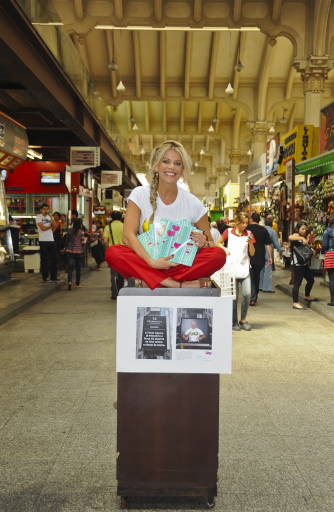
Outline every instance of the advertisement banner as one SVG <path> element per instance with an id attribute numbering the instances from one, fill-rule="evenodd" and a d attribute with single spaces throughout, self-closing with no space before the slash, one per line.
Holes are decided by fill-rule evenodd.
<path id="1" fill-rule="evenodd" d="M 288 161 L 293 160 L 297 163 L 310 158 L 314 156 L 313 140 L 315 131 L 313 125 L 298 125 L 284 136 L 283 143 L 284 147 L 283 152 L 283 164 L 286 165 Z"/>
<path id="2" fill-rule="evenodd" d="M 277 171 L 280 160 L 281 153 L 280 136 L 278 132 L 273 138 L 266 143 L 266 174 L 269 174 L 275 171 Z"/>
<path id="3" fill-rule="evenodd" d="M 319 153 L 321 154 L 334 149 L 334 101 L 324 107 L 320 111 L 320 119 L 319 142 Z"/>
<path id="4" fill-rule="evenodd" d="M 117 344 L 116 367 L 117 372 L 155 373 L 231 373 L 232 361 L 232 331 L 231 327 L 232 307 L 232 297 L 175 296 L 151 296 L 125 295 L 119 294 L 117 302 Z"/>
<path id="5" fill-rule="evenodd" d="M 28 138 L 24 127 L 16 123 L 4 114 L 0 113 L 0 168 L 13 169 L 17 167 L 22 162 L 26 160 L 28 149 Z"/>

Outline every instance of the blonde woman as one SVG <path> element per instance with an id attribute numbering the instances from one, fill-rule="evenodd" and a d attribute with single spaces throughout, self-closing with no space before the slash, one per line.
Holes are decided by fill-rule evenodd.
<path id="1" fill-rule="evenodd" d="M 233 312 L 232 329 L 238 331 L 242 329 L 246 331 L 251 331 L 251 326 L 246 320 L 251 291 L 250 270 L 250 264 L 249 257 L 255 255 L 255 249 L 254 245 L 255 241 L 254 235 L 246 229 L 249 222 L 248 216 L 243 213 L 238 213 L 235 218 L 235 227 L 226 229 L 222 234 L 216 245 L 222 248 L 231 258 L 234 264 L 236 283 L 236 298 L 233 302 Z M 242 291 L 241 318 L 238 323 L 238 318 L 237 305 L 239 284 L 241 285 Z M 227 245 L 226 249 L 223 244 Z"/>
<path id="2" fill-rule="evenodd" d="M 131 277 L 136 278 L 138 286 L 147 286 L 152 289 L 159 287 L 178 288 L 194 288 L 207 287 L 211 281 L 205 276 L 209 276 L 224 265 L 226 258 L 225 254 L 219 248 L 215 247 L 212 238 L 206 209 L 198 198 L 178 186 L 177 183 L 180 178 L 186 179 L 191 170 L 192 164 L 190 157 L 182 145 L 175 141 L 166 141 L 153 150 L 151 155 L 150 166 L 152 177 L 151 185 L 137 187 L 130 194 L 124 223 L 123 240 L 125 246 L 119 245 L 113 245 L 106 250 L 106 260 L 111 267 L 126 279 Z M 199 249 L 191 267 L 180 264 L 173 263 L 173 255 L 153 260 L 145 250 L 141 243 L 137 239 L 137 234 L 145 231 L 148 225 L 154 221 L 158 222 L 161 218 L 172 220 L 188 220 L 203 233 L 193 232 L 191 238 Z"/>

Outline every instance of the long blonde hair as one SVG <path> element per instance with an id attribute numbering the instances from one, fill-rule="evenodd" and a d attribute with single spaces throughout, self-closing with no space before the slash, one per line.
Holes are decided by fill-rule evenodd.
<path id="1" fill-rule="evenodd" d="M 183 176 L 186 181 L 188 175 L 190 174 L 192 166 L 192 162 L 190 157 L 183 146 L 178 141 L 169 140 L 164 142 L 157 147 L 153 149 L 150 159 L 150 166 L 149 166 L 152 177 L 150 188 L 150 203 L 152 207 L 153 211 L 151 217 L 150 215 L 149 223 L 152 223 L 154 218 L 154 214 L 157 208 L 157 201 L 159 180 L 159 176 L 156 170 L 157 166 L 159 165 L 165 154 L 169 150 L 174 150 L 180 155 L 182 162 L 184 170 Z"/>
<path id="2" fill-rule="evenodd" d="M 241 223 L 246 219 L 250 220 L 249 219 L 248 215 L 243 212 L 239 212 L 234 218 L 234 221 L 236 225 Z"/>

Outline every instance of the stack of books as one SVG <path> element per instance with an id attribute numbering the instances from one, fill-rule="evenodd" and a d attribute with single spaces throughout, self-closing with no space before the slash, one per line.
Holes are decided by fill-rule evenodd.
<path id="1" fill-rule="evenodd" d="M 190 221 L 186 220 L 171 221 L 167 219 L 161 219 L 160 221 L 150 225 L 150 229 L 138 236 L 138 239 L 152 259 L 156 260 L 162 257 L 174 255 L 172 262 L 191 266 L 198 249 L 190 237 L 190 234 L 196 232 L 202 233 L 202 231 L 193 226 Z"/>

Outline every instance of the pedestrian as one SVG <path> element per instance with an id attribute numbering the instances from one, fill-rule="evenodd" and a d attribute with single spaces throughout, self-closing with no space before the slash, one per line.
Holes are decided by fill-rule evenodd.
<path id="1" fill-rule="evenodd" d="M 124 225 L 122 221 L 122 213 L 119 211 L 113 211 L 111 214 L 111 220 L 109 224 L 104 228 L 103 238 L 105 249 L 116 244 L 119 245 L 124 245 L 123 240 L 123 229 Z M 118 294 L 119 290 L 124 286 L 124 280 L 123 276 L 116 271 L 110 265 L 111 285 L 111 299 L 116 301 Z"/>
<path id="2" fill-rule="evenodd" d="M 80 282 L 81 274 L 82 261 L 84 252 L 84 249 L 87 239 L 84 232 L 82 223 L 82 219 L 76 218 L 73 222 L 73 226 L 68 230 L 66 238 L 66 250 L 68 258 L 68 290 L 72 290 L 72 275 L 75 266 L 76 274 L 76 288 L 81 288 Z"/>
<path id="3" fill-rule="evenodd" d="M 158 287 L 179 288 L 194 288 L 207 287 L 211 285 L 210 278 L 201 276 L 210 276 L 224 265 L 226 258 L 225 253 L 219 248 L 214 246 L 210 231 L 206 208 L 199 199 L 184 189 L 178 186 L 178 181 L 182 178 L 186 179 L 192 168 L 192 162 L 184 147 L 178 141 L 165 141 L 152 151 L 150 162 L 150 171 L 152 175 L 151 185 L 136 187 L 129 196 L 124 225 L 123 240 L 126 246 L 114 245 L 108 248 L 106 252 L 106 260 L 111 267 L 122 275 L 125 279 L 138 278 L 134 281 L 137 286 L 149 286 L 152 290 Z M 154 260 L 148 253 L 137 238 L 137 232 L 142 233 L 145 226 L 163 218 L 170 220 L 189 220 L 197 229 L 189 235 L 198 250 L 191 266 L 173 263 L 173 254 Z"/>
<path id="4" fill-rule="evenodd" d="M 102 271 L 101 266 L 105 259 L 104 254 L 105 256 L 105 248 L 103 240 L 103 235 L 104 233 L 101 220 L 96 220 L 95 223 L 96 229 L 92 234 L 90 238 L 91 239 L 90 243 L 89 243 L 92 255 L 95 260 L 97 267 L 93 270 L 98 271 Z"/>
<path id="5" fill-rule="evenodd" d="M 334 213 L 331 213 L 328 226 L 325 230 L 323 237 L 322 244 L 321 253 L 325 255 L 324 258 L 324 269 L 327 271 L 329 278 L 330 302 L 326 304 L 329 306 L 334 306 Z"/>
<path id="6" fill-rule="evenodd" d="M 223 249 L 233 262 L 236 281 L 236 299 L 233 300 L 233 310 L 232 329 L 236 331 L 245 330 L 250 332 L 251 326 L 246 319 L 251 292 L 250 269 L 250 256 L 254 256 L 255 250 L 255 243 L 256 241 L 252 232 L 247 230 L 249 220 L 247 215 L 243 213 L 238 213 L 235 218 L 235 227 L 225 230 L 218 242 L 217 245 Z M 239 286 L 241 286 L 242 293 L 241 314 L 240 320 L 238 323 L 238 316 L 237 307 L 239 292 Z M 226 243 L 227 248 L 223 247 Z"/>
<path id="7" fill-rule="evenodd" d="M 215 222 L 211 222 L 211 218 L 209 217 L 208 216 L 208 220 L 210 224 L 210 232 L 215 246 L 221 235 L 217 228 L 217 223 Z"/>
<path id="8" fill-rule="evenodd" d="M 303 264 L 298 262 L 296 255 L 294 252 L 294 247 L 297 246 L 308 245 L 308 242 L 306 238 L 307 224 L 305 221 L 301 221 L 296 224 L 293 234 L 292 233 L 289 237 L 291 249 L 292 261 L 292 266 L 294 274 L 294 282 L 292 291 L 293 305 L 293 309 L 306 310 L 306 307 L 301 305 L 298 300 L 299 290 L 304 277 L 306 281 L 305 292 L 305 301 L 318 301 L 318 299 L 310 296 L 311 291 L 314 283 L 314 278 L 307 262 Z"/>
<path id="9" fill-rule="evenodd" d="M 260 285 L 259 289 L 264 292 L 271 293 L 276 293 L 272 288 L 272 269 L 273 271 L 272 265 L 268 265 L 268 252 L 266 248 L 265 261 L 265 265 L 262 267 L 260 275 Z M 272 252 L 276 248 L 282 258 L 282 249 L 278 241 L 277 235 L 275 231 L 272 227 L 272 220 L 267 217 L 265 221 L 265 228 L 267 230 L 272 241 Z"/>
<path id="10" fill-rule="evenodd" d="M 41 265 L 41 269 L 43 282 L 60 282 L 60 280 L 57 276 L 57 264 L 58 260 L 57 247 L 54 239 L 53 232 L 56 228 L 55 220 L 50 216 L 50 212 L 48 204 L 44 203 L 40 207 L 40 214 L 36 216 L 36 224 L 38 229 Z M 50 279 L 49 276 L 49 257 L 50 259 Z"/>
<path id="11" fill-rule="evenodd" d="M 221 235 L 229 226 L 229 219 L 226 217 L 220 217 L 217 221 L 217 228 Z"/>
<path id="12" fill-rule="evenodd" d="M 250 257 L 250 263 L 251 291 L 250 306 L 255 306 L 258 299 L 260 276 L 262 268 L 265 264 L 272 265 L 272 241 L 267 230 L 262 226 L 259 225 L 260 219 L 260 215 L 255 212 L 251 214 L 250 224 L 248 225 L 248 229 L 253 233 L 256 241 L 255 244 L 255 254 Z M 267 264 L 265 257 L 267 248 L 268 254 Z"/>

